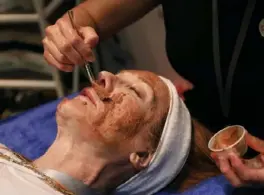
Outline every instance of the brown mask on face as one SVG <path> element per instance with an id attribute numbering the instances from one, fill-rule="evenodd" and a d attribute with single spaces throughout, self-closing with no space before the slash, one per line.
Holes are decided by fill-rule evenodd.
<path id="1" fill-rule="evenodd" d="M 168 91 L 165 85 L 156 75 L 149 73 L 131 72 L 132 75 L 127 74 L 141 85 L 141 82 L 145 82 L 153 91 L 146 104 L 142 105 L 145 99 L 141 100 L 132 90 L 127 87 L 126 82 L 122 83 L 122 79 L 126 80 L 128 76 L 122 76 L 120 72 L 119 77 L 113 78 L 113 83 L 104 83 L 110 80 L 98 80 L 91 85 L 94 91 L 101 101 L 90 107 L 83 106 L 76 110 L 81 116 L 77 118 L 73 118 L 71 115 L 71 109 L 68 110 L 70 117 L 69 119 L 63 121 L 78 123 L 71 129 L 75 129 L 79 130 L 81 139 L 91 142 L 99 148 L 105 148 L 107 145 L 107 149 L 114 148 L 110 151 L 118 151 L 122 150 L 127 151 L 135 147 L 135 142 L 143 148 L 153 146 L 149 143 L 145 144 L 147 139 L 152 139 L 154 138 L 149 138 L 150 132 L 159 122 L 161 117 L 165 116 L 168 108 Z M 81 101 L 78 98 L 71 102 L 73 108 L 75 105 L 80 106 Z M 148 94 L 143 93 L 143 97 Z M 156 129 L 162 129 L 161 127 Z"/>
<path id="2" fill-rule="evenodd" d="M 107 118 L 113 118 L 113 116 L 116 116 L 116 109 L 120 110 L 119 109 L 119 104 L 123 103 L 124 97 L 128 94 L 124 93 L 112 94 L 112 91 L 107 91 L 104 86 L 104 83 L 99 82 L 101 81 L 97 81 L 92 84 L 93 88 L 96 92 L 102 102 L 104 103 L 105 107 L 104 117 L 100 117 L 100 119 L 93 124 L 95 125 L 101 129 L 102 136 L 106 138 L 105 142 L 115 142 L 119 142 L 122 140 L 127 140 L 130 136 L 131 138 L 136 134 L 136 130 L 138 126 L 143 119 L 142 114 L 134 112 L 133 114 L 128 112 L 125 112 L 130 116 L 128 117 L 124 117 L 125 113 L 123 114 L 122 115 L 123 110 L 121 108 L 120 113 L 119 115 L 118 113 L 118 118 L 115 118 L 115 120 L 110 120 L 106 122 L 101 122 Z M 100 125 L 107 125 L 107 127 L 103 127 Z"/>
<path id="3" fill-rule="evenodd" d="M 94 89 L 97 93 L 98 95 L 101 100 L 102 101 L 107 104 L 119 103 L 123 101 L 122 100 L 125 94 L 122 93 L 118 95 L 114 95 L 113 97 L 110 97 L 110 92 L 108 92 L 99 84 L 97 83 L 100 81 L 92 83 L 93 90 Z"/>

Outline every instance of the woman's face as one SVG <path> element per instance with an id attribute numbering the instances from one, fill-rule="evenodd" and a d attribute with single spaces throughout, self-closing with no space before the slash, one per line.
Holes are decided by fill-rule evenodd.
<path id="1" fill-rule="evenodd" d="M 96 84 L 89 88 L 85 88 L 78 96 L 70 100 L 66 99 L 61 102 L 57 110 L 57 122 L 59 127 L 68 129 L 72 129 L 80 134 L 82 138 L 97 145 L 118 145 L 134 137 L 138 134 L 153 121 L 158 120 L 167 112 L 169 105 L 169 100 L 168 89 L 158 76 L 152 73 L 143 71 L 124 71 L 116 75 L 114 75 L 108 72 L 101 72 L 98 80 Z"/>

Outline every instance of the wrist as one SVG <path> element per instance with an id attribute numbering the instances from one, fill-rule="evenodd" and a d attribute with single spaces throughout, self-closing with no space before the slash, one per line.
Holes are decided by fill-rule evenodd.
<path id="1" fill-rule="evenodd" d="M 75 23 L 77 27 L 84 27 L 88 26 L 93 28 L 96 32 L 98 35 L 98 29 L 95 21 L 92 16 L 83 6 L 80 5 L 72 9 L 74 13 L 74 23 Z M 62 18 L 70 23 L 70 19 L 67 13 L 65 13 L 62 17 Z"/>

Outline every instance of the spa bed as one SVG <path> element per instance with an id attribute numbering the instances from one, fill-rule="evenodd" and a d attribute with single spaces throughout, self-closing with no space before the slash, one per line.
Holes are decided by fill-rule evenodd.
<path id="1" fill-rule="evenodd" d="M 57 104 L 60 102 L 60 99 L 55 101 L 48 103 L 15 116 L 4 120 L 0 121 L 0 143 L 4 144 L 15 151 L 20 153 L 30 159 L 34 159 L 43 154 L 55 138 L 56 134 L 56 130 L 55 113 Z M 169 192 L 169 191 L 165 189 L 158 193 L 158 195 L 174 195 L 178 194 L 185 195 L 220 195 L 243 194 L 247 194 L 251 193 L 256 194 L 264 194 L 264 192 L 257 191 L 250 189 L 244 189 L 234 190 L 228 182 L 222 175 L 218 177 L 210 178 L 202 182 L 198 185 L 182 193 Z M 70 96 L 71 98 L 74 94 Z"/>

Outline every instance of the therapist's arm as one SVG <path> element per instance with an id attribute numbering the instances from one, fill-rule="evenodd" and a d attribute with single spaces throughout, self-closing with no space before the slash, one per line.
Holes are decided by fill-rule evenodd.
<path id="1" fill-rule="evenodd" d="M 71 25 L 68 15 L 66 14 L 53 25 L 46 28 L 46 36 L 43 40 L 44 52 L 44 57 L 49 64 L 56 67 L 61 70 L 66 71 L 72 71 L 75 65 L 84 64 L 84 60 L 90 62 L 95 60 L 92 50 L 98 42 L 99 38 L 102 40 L 116 33 L 121 29 L 135 21 L 143 16 L 154 8 L 159 4 L 159 0 L 87 0 L 73 9 L 74 17 L 74 22 L 77 26 L 78 32 Z"/>
<path id="2" fill-rule="evenodd" d="M 81 26 L 91 26 L 96 29 L 101 39 L 112 35 L 121 29 L 127 26 L 140 18 L 157 6 L 159 4 L 159 0 L 100 0 L 87 0 L 73 9 L 76 16 L 76 22 Z M 65 15 L 64 18 L 69 19 Z"/>

